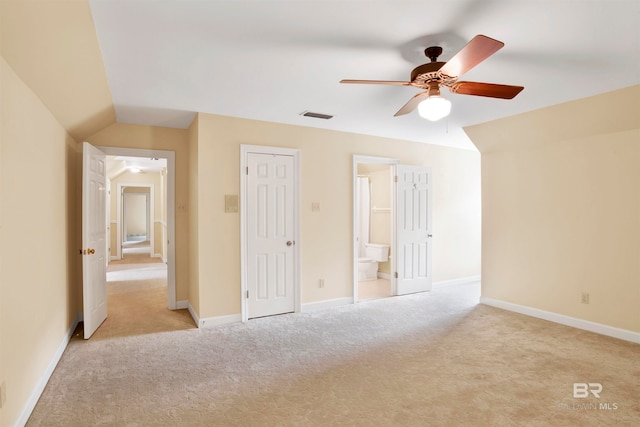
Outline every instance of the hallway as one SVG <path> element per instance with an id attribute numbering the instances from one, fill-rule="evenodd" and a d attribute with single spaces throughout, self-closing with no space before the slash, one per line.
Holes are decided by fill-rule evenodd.
<path id="1" fill-rule="evenodd" d="M 187 309 L 173 310 L 167 309 L 167 265 L 158 258 L 150 257 L 148 251 L 144 251 L 144 241 L 124 251 L 123 260 L 111 261 L 107 269 L 107 297 L 108 315 L 106 320 L 90 339 L 95 340 L 189 329 L 196 327 Z"/>

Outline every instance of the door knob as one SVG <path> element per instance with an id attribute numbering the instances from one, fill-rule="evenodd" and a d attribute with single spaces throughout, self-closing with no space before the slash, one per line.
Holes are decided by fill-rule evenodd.
<path id="1" fill-rule="evenodd" d="M 295 243 L 292 241 L 287 241 L 286 244 L 287 246 L 291 246 Z"/>
<path id="2" fill-rule="evenodd" d="M 88 251 L 87 251 L 89 255 L 91 255 L 95 254 L 95 249 L 89 248 Z"/>

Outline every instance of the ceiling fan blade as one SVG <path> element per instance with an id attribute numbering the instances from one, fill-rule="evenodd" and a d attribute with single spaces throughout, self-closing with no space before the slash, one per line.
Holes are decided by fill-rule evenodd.
<path id="1" fill-rule="evenodd" d="M 340 83 L 353 84 L 375 84 L 390 85 L 394 85 L 409 86 L 412 82 L 396 81 L 371 80 L 351 80 L 345 79 L 340 81 Z"/>
<path id="2" fill-rule="evenodd" d="M 483 35 L 477 35 L 445 64 L 440 70 L 440 73 L 444 74 L 450 77 L 458 77 L 467 72 L 503 47 L 504 43 Z"/>
<path id="3" fill-rule="evenodd" d="M 394 114 L 394 117 L 407 114 L 413 111 L 418 105 L 422 101 L 428 98 L 428 92 L 423 92 L 418 94 L 413 97 L 399 110 Z"/>
<path id="4" fill-rule="evenodd" d="M 516 86 L 486 83 L 464 81 L 460 81 L 455 83 L 449 88 L 451 92 L 459 94 L 471 95 L 507 99 L 512 99 L 525 88 L 522 86 Z"/>

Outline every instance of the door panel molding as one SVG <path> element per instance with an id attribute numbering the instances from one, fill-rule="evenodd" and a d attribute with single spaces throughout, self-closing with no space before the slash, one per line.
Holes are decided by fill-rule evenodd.
<path id="1" fill-rule="evenodd" d="M 397 285 L 397 294 L 400 295 L 431 290 L 432 284 L 432 256 L 431 252 L 432 244 L 432 196 L 431 167 L 397 165 L 397 181 L 396 185 L 397 203 L 397 217 L 396 230 L 398 272 Z"/>
<path id="2" fill-rule="evenodd" d="M 248 321 L 250 314 L 247 299 L 247 293 L 249 289 L 248 278 L 249 259 L 248 234 L 248 212 L 247 169 L 249 165 L 248 158 L 249 154 L 257 154 L 291 156 L 293 161 L 293 239 L 295 243 L 292 247 L 293 257 L 293 272 L 294 312 L 300 312 L 300 211 L 299 207 L 300 203 L 300 151 L 296 149 L 266 146 L 240 145 L 240 195 L 241 255 L 241 313 L 243 322 Z"/>

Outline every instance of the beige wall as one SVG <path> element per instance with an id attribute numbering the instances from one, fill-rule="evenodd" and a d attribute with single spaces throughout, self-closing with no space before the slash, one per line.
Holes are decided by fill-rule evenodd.
<path id="1" fill-rule="evenodd" d="M 5 60 L 21 78 L 36 94 L 61 125 L 77 140 L 81 141 L 87 136 L 115 122 L 115 113 L 88 0 L 61 1 L 41 0 L 1 0 L 0 12 L 2 38 L 1 53 Z"/>
<path id="2" fill-rule="evenodd" d="M 96 146 L 121 147 L 130 148 L 164 150 L 175 152 L 176 172 L 175 170 L 176 184 L 175 205 L 188 205 L 188 153 L 187 130 L 137 125 L 123 124 L 118 123 L 110 126 L 89 137 L 87 141 Z M 189 299 L 189 258 L 188 254 L 189 244 L 188 234 L 189 230 L 189 222 L 188 212 L 176 209 L 176 297 L 178 301 Z"/>
<path id="3" fill-rule="evenodd" d="M 2 344 L 2 368 L 0 372 L 0 382 L 6 382 L 6 404 L 0 411 L 0 425 L 14 425 L 35 387 L 42 378 L 58 347 L 75 321 L 77 312 L 78 260 L 77 251 L 80 245 L 76 231 L 80 219 L 76 215 L 76 180 L 77 144 L 34 93 L 5 62 L 4 58 L 0 58 L 1 152 L 0 177 L 2 208 L 0 219 L 0 258 L 2 262 L 0 273 L 0 340 Z"/>
<path id="4" fill-rule="evenodd" d="M 634 331 L 640 332 L 640 190 L 640 85 L 622 90 L 467 128 L 467 132 L 482 152 L 483 235 L 482 296 Z M 590 294 L 590 304 L 581 304 L 582 291 Z"/>
<path id="5" fill-rule="evenodd" d="M 240 194 L 239 182 L 240 144 L 265 145 L 296 148 L 301 150 L 301 290 L 303 303 L 352 296 L 352 160 L 354 154 L 398 158 L 402 163 L 432 166 L 434 186 L 433 212 L 434 240 L 433 276 L 435 281 L 478 275 L 480 271 L 480 181 L 479 154 L 473 151 L 332 131 L 203 114 L 199 114 L 197 121 L 197 144 L 190 139 L 191 173 L 198 176 L 190 180 L 192 209 L 197 209 L 197 215 L 192 215 L 191 237 L 198 235 L 199 243 L 192 246 L 192 258 L 198 257 L 199 264 L 191 266 L 199 275 L 199 314 L 201 318 L 240 313 L 240 215 L 224 213 L 224 194 Z M 321 211 L 311 213 L 311 202 L 320 202 Z M 318 288 L 318 278 L 325 278 L 325 288 Z"/>

